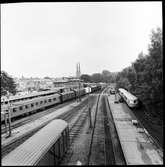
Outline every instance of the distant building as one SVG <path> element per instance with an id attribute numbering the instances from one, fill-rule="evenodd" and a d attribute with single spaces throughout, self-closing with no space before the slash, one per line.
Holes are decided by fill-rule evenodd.
<path id="1" fill-rule="evenodd" d="M 67 78 L 55 80 L 53 81 L 54 85 L 54 87 L 56 87 L 57 89 L 57 87 L 72 88 L 78 88 L 79 86 L 79 82 L 80 84 L 80 88 L 83 87 L 83 81 L 79 79 L 75 78 L 71 77 L 73 78 Z"/>
<path id="2" fill-rule="evenodd" d="M 52 80 L 51 79 L 47 79 L 33 78 L 25 78 L 21 77 L 23 78 L 16 78 L 15 80 L 17 87 L 17 91 L 20 92 L 26 92 L 37 91 L 41 89 L 50 89 L 54 88 L 54 85 Z"/>
<path id="3" fill-rule="evenodd" d="M 15 82 L 17 86 L 17 88 L 16 86 L 18 92 L 22 92 L 26 93 L 36 91 L 51 89 L 55 88 L 59 88 L 64 87 L 67 91 L 67 89 L 70 90 L 70 88 L 78 88 L 80 82 L 80 88 L 83 87 L 83 81 L 78 79 L 74 77 L 70 77 L 54 78 L 49 79 L 47 78 L 42 78 L 44 79 L 38 78 L 28 78 L 22 77 L 20 78 L 15 78 Z"/>

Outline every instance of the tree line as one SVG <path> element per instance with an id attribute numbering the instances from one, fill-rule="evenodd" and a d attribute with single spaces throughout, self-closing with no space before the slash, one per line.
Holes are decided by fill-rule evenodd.
<path id="1" fill-rule="evenodd" d="M 115 82 L 117 73 L 115 72 L 111 72 L 107 70 L 103 70 L 102 73 L 95 73 L 91 75 L 86 74 L 82 74 L 80 78 L 85 82 L 91 82 L 98 83 L 100 82 L 113 83 Z"/>
<path id="2" fill-rule="evenodd" d="M 143 52 L 139 53 L 138 58 L 133 62 L 131 66 L 127 67 L 117 74 L 116 80 L 116 84 L 117 88 L 122 87 L 128 90 L 137 96 L 145 105 L 147 109 L 154 117 L 159 117 L 161 120 L 163 117 L 163 71 L 162 64 L 163 60 L 162 47 L 162 32 L 159 26 L 156 30 L 152 30 L 148 50 L 148 54 L 144 56 Z"/>
<path id="3" fill-rule="evenodd" d="M 14 80 L 11 76 L 9 76 L 7 72 L 3 71 L 1 71 L 1 95 L 4 96 L 2 95 L 7 95 L 7 93 L 10 93 L 14 95 L 16 94 L 16 84 Z"/>

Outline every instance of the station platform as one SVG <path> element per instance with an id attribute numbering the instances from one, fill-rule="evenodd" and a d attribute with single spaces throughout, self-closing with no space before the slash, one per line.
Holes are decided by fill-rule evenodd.
<path id="1" fill-rule="evenodd" d="M 132 120 L 135 120 L 136 118 L 134 114 L 129 112 L 131 111 L 129 110 L 124 110 L 122 106 L 124 104 L 120 103 L 114 103 L 115 99 L 115 95 L 111 95 L 107 97 L 109 102 L 110 108 L 112 113 L 116 128 L 120 141 L 127 165 L 142 165 L 163 164 L 163 154 L 162 149 L 157 147 L 154 143 L 154 142 L 146 130 L 142 127 L 137 126 L 133 125 Z"/>

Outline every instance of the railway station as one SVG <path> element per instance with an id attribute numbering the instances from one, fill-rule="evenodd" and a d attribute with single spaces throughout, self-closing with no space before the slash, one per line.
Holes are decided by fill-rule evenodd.
<path id="1" fill-rule="evenodd" d="M 86 166 L 97 165 L 101 166 L 118 165 L 163 165 L 164 147 L 164 123 L 163 116 L 164 112 L 163 89 L 163 54 L 162 11 L 163 3 L 159 2 L 75 2 L 49 2 L 39 3 L 35 2 L 13 3 L 0 3 L 2 39 L 1 58 L 2 62 L 1 79 L 1 166 Z"/>
<path id="2" fill-rule="evenodd" d="M 29 114 L 22 112 L 22 114 L 18 115 L 11 114 L 12 120 L 10 127 L 11 133 L 9 138 L 9 128 L 5 121 L 1 118 L 2 127 L 1 128 L 2 132 L 1 136 L 2 156 L 2 165 L 6 166 L 11 165 L 49 165 L 79 165 L 130 165 L 163 164 L 163 151 L 161 147 L 149 133 L 136 117 L 131 110 L 131 108 L 123 109 L 124 104 L 119 102 L 120 92 L 117 94 L 113 92 L 113 88 L 105 84 L 103 86 L 97 84 L 89 88 L 90 92 L 85 91 L 85 87 L 81 94 L 82 87 L 77 93 L 72 92 L 62 93 L 63 98 L 53 95 L 47 95 L 43 98 L 52 99 L 55 97 L 61 99 L 61 103 L 48 103 L 48 108 L 41 104 L 39 108 L 28 109 Z M 15 102 L 15 106 L 28 105 L 27 100 L 22 100 L 21 103 Z M 36 97 L 34 101 L 43 101 L 43 99 Z M 123 99 L 127 97 L 127 92 Z M 81 97 L 81 101 L 76 99 Z M 40 110 L 42 106 L 45 110 Z M 34 106 L 37 102 L 33 102 Z M 36 146 L 34 150 L 33 145 Z M 118 103 L 115 102 L 117 99 Z"/>

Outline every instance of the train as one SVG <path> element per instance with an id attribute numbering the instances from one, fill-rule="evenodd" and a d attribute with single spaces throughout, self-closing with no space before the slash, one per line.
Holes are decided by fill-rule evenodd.
<path id="1" fill-rule="evenodd" d="M 20 116 L 25 115 L 25 116 L 36 112 L 40 110 L 44 109 L 49 106 L 51 106 L 57 104 L 63 103 L 70 100 L 78 98 L 79 96 L 83 96 L 89 93 L 93 93 L 94 92 L 98 90 L 101 90 L 101 86 L 100 85 L 96 85 L 89 88 L 88 92 L 86 88 L 77 89 L 73 89 L 67 92 L 60 93 L 58 92 L 54 93 L 50 95 L 44 96 L 40 96 L 32 99 L 24 100 L 19 101 L 12 103 L 10 111 L 11 117 L 12 119 Z M 5 119 L 5 114 L 7 110 L 8 112 L 9 106 L 8 104 L 7 104 L 1 106 L 1 123 L 3 123 Z M 90 92 L 89 91 L 90 89 Z"/>
<path id="2" fill-rule="evenodd" d="M 119 88 L 118 91 L 119 94 L 122 98 L 127 104 L 130 108 L 134 108 L 139 107 L 139 99 L 135 96 L 126 90 L 122 88 Z"/>
<path id="3" fill-rule="evenodd" d="M 59 93 L 63 92 L 64 88 L 62 86 L 61 88 L 49 90 L 38 92 L 28 94 L 24 95 L 19 96 L 21 95 L 10 96 L 10 98 L 8 99 L 1 97 L 1 105 L 9 103 L 7 102 L 10 101 L 10 103 L 19 102 L 17 101 L 22 101 L 35 98 L 38 97 L 44 96 L 51 95 L 55 94 L 59 92 Z"/>
<path id="4" fill-rule="evenodd" d="M 55 166 L 60 164 L 60 162 L 64 155 L 67 151 L 69 144 L 69 127 L 67 122 L 63 120 L 59 119 L 57 119 L 52 121 L 41 129 L 23 143 L 17 147 L 12 151 L 4 157 L 2 159 L 2 166 Z"/>

